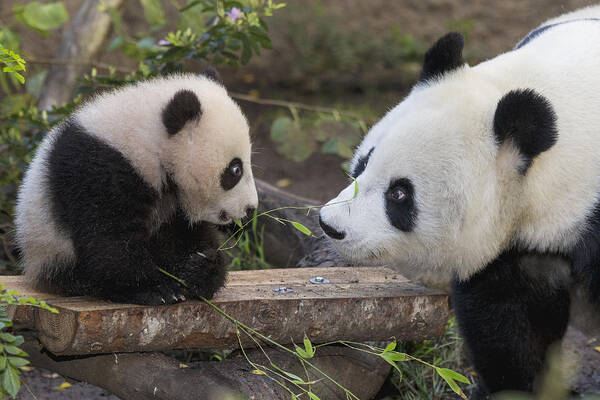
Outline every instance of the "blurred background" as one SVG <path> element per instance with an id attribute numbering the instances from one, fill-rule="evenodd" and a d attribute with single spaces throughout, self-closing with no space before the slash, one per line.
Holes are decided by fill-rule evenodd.
<path id="1" fill-rule="evenodd" d="M 0 265 L 7 274 L 17 272 L 16 255 L 11 239 L 15 194 L 23 173 L 41 137 L 92 93 L 139 79 L 175 71 L 200 72 L 209 65 L 217 67 L 227 88 L 249 118 L 254 151 L 254 176 L 290 193 L 323 203 L 334 196 L 349 182 L 346 172 L 353 150 L 370 127 L 404 97 L 416 80 L 424 53 L 432 42 L 448 31 L 460 31 L 466 38 L 464 56 L 471 65 L 511 49 L 517 41 L 547 18 L 593 3 L 580 0 L 481 0 L 468 2 L 455 0 L 292 0 L 282 1 L 250 0 L 239 2 L 168 0 L 26 1 L 0 0 L 0 44 L 26 60 L 26 70 L 15 69 L 15 74 L 0 74 Z M 445 384 L 425 369 L 414 366 L 403 371 L 405 378 L 392 374 L 379 399 L 434 399 L 457 398 Z M 404 345 L 410 353 L 467 374 L 471 370 L 465 361 L 460 339 L 452 322 L 441 340 Z M 61 377 L 33 371 L 29 377 L 34 394 L 24 391 L 21 398 L 86 399 L 108 398 L 105 392 L 82 385 L 60 389 Z M 592 351 L 593 329 L 574 337 L 572 351 L 590 359 L 591 366 L 579 384 L 583 391 L 600 390 L 600 358 Z M 232 254 L 232 268 L 270 267 L 269 262 L 255 252 L 263 253 L 261 237 L 249 235 L 241 242 L 245 247 Z M 586 331 L 585 320 L 580 325 Z"/>
<path id="2" fill-rule="evenodd" d="M 547 18 L 592 3 L 579 0 L 516 0 L 496 1 L 416 0 L 396 1 L 374 0 L 291 0 L 272 17 L 265 17 L 273 49 L 262 49 L 260 55 L 254 54 L 248 63 L 235 68 L 217 63 L 225 84 L 230 91 L 251 96 L 335 108 L 340 115 L 298 109 L 297 121 L 287 107 L 266 105 L 237 99 L 251 122 L 254 143 L 256 176 L 302 196 L 324 201 L 336 194 L 347 181 L 342 167 L 364 132 L 360 125 L 368 127 L 401 100 L 416 80 L 423 54 L 434 40 L 450 30 L 462 32 L 466 37 L 465 57 L 471 65 L 509 49 L 530 30 Z M 145 12 L 139 0 L 120 1 L 117 24 L 112 23 L 106 37 L 93 56 L 83 61 L 81 73 L 89 73 L 95 65 L 99 74 L 107 74 L 106 65 L 121 71 L 136 71 L 144 50 L 150 49 L 166 34 L 177 29 L 190 27 L 200 33 L 205 29 L 197 17 L 196 7 L 182 13 L 177 11 L 186 1 L 158 1 L 161 10 Z M 81 7 L 83 1 L 63 0 L 69 19 L 42 34 L 18 20 L 13 13 L 13 6 L 29 2 L 2 0 L 0 4 L 0 41 L 19 51 L 27 61 L 26 89 L 10 88 L 24 94 L 16 105 L 14 94 L 7 105 L 4 90 L 0 96 L 0 113 L 16 109 L 25 103 L 33 104 L 40 95 L 48 68 L 55 65 L 63 32 Z M 185 71 L 202 71 L 206 61 L 189 59 L 183 62 Z"/>

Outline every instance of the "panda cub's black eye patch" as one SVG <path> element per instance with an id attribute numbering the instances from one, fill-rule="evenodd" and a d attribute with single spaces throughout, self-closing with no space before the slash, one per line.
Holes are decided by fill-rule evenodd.
<path id="1" fill-rule="evenodd" d="M 220 181 L 222 188 L 226 191 L 231 189 L 236 186 L 241 179 L 243 175 L 243 165 L 242 161 L 238 158 L 234 158 L 228 165 L 224 170 L 221 175 Z"/>
<path id="2" fill-rule="evenodd" d="M 409 232 L 413 230 L 415 225 L 418 212 L 414 198 L 414 187 L 410 179 L 406 178 L 396 179 L 391 181 L 389 186 L 384 195 L 385 199 L 386 214 L 391 224 L 400 230 L 405 232 Z"/>
<path id="3" fill-rule="evenodd" d="M 367 165 L 370 157 L 374 149 L 374 147 L 370 149 L 370 150 L 367 154 L 359 158 L 358 162 L 357 162 L 355 167 L 351 174 L 352 177 L 356 179 L 366 168 Z"/>

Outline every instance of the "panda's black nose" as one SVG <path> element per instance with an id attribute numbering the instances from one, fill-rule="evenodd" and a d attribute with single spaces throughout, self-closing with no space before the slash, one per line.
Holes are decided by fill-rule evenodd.
<path id="1" fill-rule="evenodd" d="M 345 232 L 341 232 L 336 230 L 332 227 L 328 225 L 323 221 L 321 217 L 319 217 L 319 223 L 324 233 L 333 239 L 340 240 L 344 239 L 346 235 Z"/>
<path id="2" fill-rule="evenodd" d="M 256 210 L 254 207 L 247 207 L 246 210 L 246 218 L 250 219 L 251 218 L 253 217 Z"/>

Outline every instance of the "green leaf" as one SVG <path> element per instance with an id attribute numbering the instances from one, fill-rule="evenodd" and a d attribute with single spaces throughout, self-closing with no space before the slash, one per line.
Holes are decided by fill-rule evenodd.
<path id="1" fill-rule="evenodd" d="M 0 339 L 8 343 L 11 343 L 15 341 L 16 339 L 17 338 L 13 335 L 7 332 L 0 332 Z"/>
<path id="2" fill-rule="evenodd" d="M 273 141 L 278 142 L 285 142 L 288 138 L 290 130 L 293 128 L 293 121 L 288 117 L 279 117 L 273 121 L 270 132 L 270 136 Z"/>
<path id="3" fill-rule="evenodd" d="M 178 10 L 181 14 L 182 13 L 197 5 L 202 3 L 202 1 L 192 1 L 187 5 L 183 7 Z"/>
<path id="4" fill-rule="evenodd" d="M 25 23 L 28 26 L 39 31 L 44 32 L 58 28 L 64 24 L 69 18 L 68 13 L 63 3 L 64 2 L 57 2 L 41 3 L 37 1 L 26 4 L 17 15 L 21 21 Z"/>
<path id="5" fill-rule="evenodd" d="M 32 96 L 37 99 L 40 97 L 42 89 L 48 70 L 45 69 L 30 77 L 29 77 L 27 81 L 26 88 L 27 92 Z"/>
<path id="6" fill-rule="evenodd" d="M 314 356 L 315 352 L 311 342 L 309 338 L 305 335 L 304 336 L 303 342 L 305 347 L 306 352 L 309 356 L 309 358 L 312 358 Z"/>
<path id="7" fill-rule="evenodd" d="M 443 374 L 450 377 L 451 378 L 460 382 L 468 384 L 471 383 L 468 378 L 461 374 L 453 370 L 446 368 L 437 368 L 439 369 L 438 374 L 442 375 Z"/>
<path id="8" fill-rule="evenodd" d="M 318 396 L 311 392 L 307 392 L 308 396 L 313 400 L 320 400 L 320 398 Z"/>
<path id="9" fill-rule="evenodd" d="M 165 20 L 164 12 L 161 4 L 159 0 L 139 0 L 143 8 L 145 18 L 148 23 L 153 26 L 157 26 L 164 25 L 166 21 Z"/>
<path id="10" fill-rule="evenodd" d="M 8 363 L 13 366 L 18 368 L 27 365 L 31 363 L 26 359 L 21 357 L 20 357 L 8 357 Z"/>
<path id="11" fill-rule="evenodd" d="M 285 375 L 294 380 L 304 382 L 304 380 L 298 376 L 292 373 L 288 372 L 284 370 L 281 370 Z"/>
<path id="12" fill-rule="evenodd" d="M 108 50 L 111 51 L 121 47 L 122 46 L 124 42 L 124 38 L 121 36 L 117 36 L 116 38 L 111 41 L 108 47 Z"/>
<path id="13" fill-rule="evenodd" d="M 296 345 L 295 346 L 295 350 L 297 354 L 301 357 L 305 359 L 310 358 L 308 354 L 305 350 L 300 347 Z"/>
<path id="14" fill-rule="evenodd" d="M 4 350 L 8 353 L 12 355 L 23 356 L 27 356 L 27 352 L 26 354 L 24 351 L 17 347 L 12 345 L 5 345 L 4 348 Z"/>
<path id="15" fill-rule="evenodd" d="M 308 236 L 312 236 L 312 232 L 306 227 L 300 223 L 295 221 L 290 221 L 290 222 L 294 228 L 295 228 L 301 232 Z"/>
<path id="16" fill-rule="evenodd" d="M 455 381 L 454 379 L 459 376 L 465 380 L 460 382 L 469 383 L 467 378 L 449 369 L 436 367 L 436 371 L 446 382 L 452 390 L 462 398 L 466 400 L 466 396 Z"/>
<path id="17" fill-rule="evenodd" d="M 19 391 L 20 387 L 20 383 L 18 375 L 18 370 L 15 368 L 10 366 L 5 369 L 2 375 L 2 387 L 10 396 L 15 397 Z"/>
<path id="18" fill-rule="evenodd" d="M 337 154 L 338 152 L 338 139 L 336 138 L 329 138 L 323 145 L 321 151 L 326 154 Z"/>
<path id="19" fill-rule="evenodd" d="M 8 27 L 4 27 L 0 29 L 0 43 L 6 48 L 19 53 L 20 45 L 20 36 L 12 31 Z"/>
<path id="20" fill-rule="evenodd" d="M 241 60 L 240 60 L 243 65 L 247 64 L 250 59 L 252 55 L 251 44 L 247 37 L 245 35 L 242 39 L 243 46 L 242 49 Z"/>
<path id="21" fill-rule="evenodd" d="M 7 358 L 5 355 L 0 355 L 0 371 L 5 369 L 6 368 Z"/>
<path id="22" fill-rule="evenodd" d="M 136 42 L 136 46 L 141 49 L 146 50 L 151 49 L 155 44 L 155 39 L 151 37 L 146 37 Z"/>
<path id="23" fill-rule="evenodd" d="M 24 343 L 24 339 L 23 336 L 19 335 L 20 336 L 16 336 L 14 341 L 10 344 L 14 346 L 19 346 Z"/>
<path id="24" fill-rule="evenodd" d="M 384 350 L 384 352 L 392 351 L 395 350 L 397 344 L 396 341 L 393 341 L 389 343 Z"/>
<path id="25" fill-rule="evenodd" d="M 394 365 L 396 361 L 397 362 L 402 362 L 406 360 L 406 356 L 404 353 L 400 353 L 391 351 L 387 352 L 385 352 L 380 354 L 381 357 L 389 363 Z"/>

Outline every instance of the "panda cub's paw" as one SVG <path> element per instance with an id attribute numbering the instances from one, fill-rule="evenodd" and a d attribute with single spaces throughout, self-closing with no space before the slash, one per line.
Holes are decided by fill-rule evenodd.
<path id="1" fill-rule="evenodd" d="M 224 285 L 226 277 L 226 269 L 221 254 L 213 249 L 194 253 L 178 268 L 177 276 L 186 282 L 188 294 L 194 297 L 204 297 L 208 299 L 212 298 L 217 291 Z"/>
<path id="2" fill-rule="evenodd" d="M 185 301 L 186 298 L 184 294 L 185 290 L 184 288 L 179 288 L 168 285 L 160 285 L 148 290 L 132 294 L 132 299 L 135 304 L 152 305 L 161 305 L 174 304 L 178 302 Z"/>
<path id="3" fill-rule="evenodd" d="M 111 301 L 121 303 L 127 303 L 152 306 L 161 305 L 173 304 L 178 302 L 185 301 L 185 290 L 180 283 L 175 281 L 171 282 L 167 281 L 168 282 L 161 282 L 155 285 L 147 287 L 137 291 L 134 289 L 116 291 L 111 293 L 106 293 L 103 297 Z"/>

